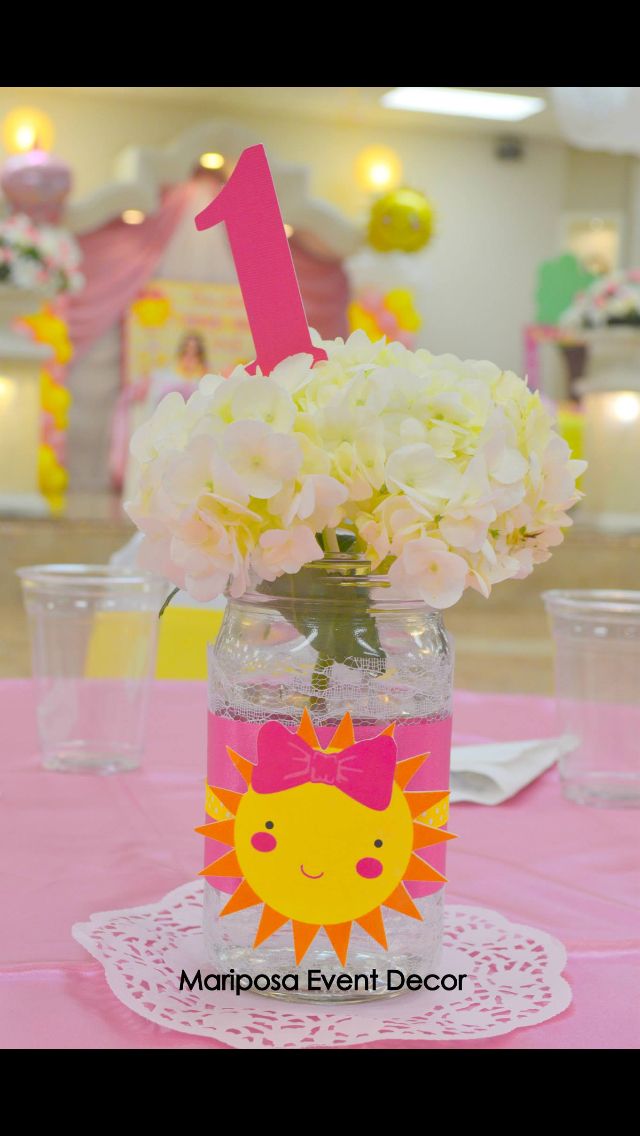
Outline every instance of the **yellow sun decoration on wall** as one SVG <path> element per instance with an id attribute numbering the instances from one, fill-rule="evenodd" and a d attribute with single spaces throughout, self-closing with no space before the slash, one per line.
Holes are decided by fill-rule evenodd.
<path id="1" fill-rule="evenodd" d="M 285 773 L 283 787 L 265 793 L 265 775 L 260 776 L 260 791 L 256 791 L 258 766 L 226 746 L 229 757 L 248 787 L 242 793 L 215 786 L 209 788 L 231 817 L 198 827 L 195 831 L 232 848 L 204 869 L 201 875 L 241 880 L 220 914 L 224 917 L 262 903 L 254 949 L 291 920 L 296 964 L 300 964 L 319 930 L 323 928 L 340 962 L 345 965 L 354 922 L 384 948 L 388 949 L 381 907 L 385 907 L 415 919 L 423 919 L 404 882 L 445 882 L 445 877 L 418 855 L 417 851 L 453 838 L 453 834 L 415 819 L 448 798 L 448 790 L 407 792 L 406 787 L 428 756 L 427 752 L 396 763 L 395 724 L 388 727 L 375 739 L 356 743 L 351 716 L 346 713 L 327 747 L 322 749 L 307 710 L 295 735 L 278 723 L 271 722 L 267 755 L 274 754 L 277 765 L 283 747 L 292 753 L 293 768 L 311 756 L 319 773 L 310 778 Z M 382 801 L 374 781 L 376 752 L 391 770 L 387 794 Z M 349 790 L 349 776 L 362 783 L 365 791 Z M 339 764 L 344 765 L 346 789 L 340 787 Z"/>

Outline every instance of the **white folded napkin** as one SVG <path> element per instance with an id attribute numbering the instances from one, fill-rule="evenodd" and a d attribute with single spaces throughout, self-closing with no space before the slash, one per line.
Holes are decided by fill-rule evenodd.
<path id="1" fill-rule="evenodd" d="M 453 746 L 451 756 L 451 803 L 466 801 L 488 805 L 499 804 L 515 795 L 553 765 L 558 758 L 572 749 L 576 743 L 568 735 L 545 739 L 471 745 Z"/>

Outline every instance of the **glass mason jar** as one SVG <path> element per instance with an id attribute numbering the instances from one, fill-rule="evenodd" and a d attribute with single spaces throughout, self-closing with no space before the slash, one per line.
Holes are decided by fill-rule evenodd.
<path id="1" fill-rule="evenodd" d="M 442 936 L 444 859 L 447 830 L 453 657 L 440 614 L 419 601 L 392 598 L 387 578 L 371 576 L 369 563 L 337 554 L 228 603 L 217 642 L 209 649 L 209 742 L 206 815 L 204 933 L 208 956 L 219 973 L 296 977 L 295 996 L 316 1000 L 365 998 L 388 993 L 388 970 L 396 971 L 390 987 L 398 989 L 398 973 L 437 973 Z M 370 975 L 375 968 L 376 982 L 360 980 L 355 988 L 336 989 L 337 975 Z M 277 993 L 275 980 L 266 992 Z"/>

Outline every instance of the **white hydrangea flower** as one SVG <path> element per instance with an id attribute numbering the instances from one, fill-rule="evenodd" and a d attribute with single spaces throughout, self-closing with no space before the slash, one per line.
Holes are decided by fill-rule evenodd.
<path id="1" fill-rule="evenodd" d="M 322 551 L 316 539 L 313 529 L 306 525 L 294 525 L 286 529 L 271 529 L 260 536 L 257 548 L 253 554 L 252 565 L 261 579 L 272 581 L 283 573 L 297 573 L 305 564 L 320 558 Z"/>
<path id="2" fill-rule="evenodd" d="M 348 498 L 348 490 L 335 479 L 325 474 L 308 474 L 302 478 L 300 491 L 294 497 L 286 515 L 287 524 L 291 524 L 296 518 L 302 520 L 316 532 L 329 528 L 336 529 L 345 514 L 341 507 Z"/>
<path id="3" fill-rule="evenodd" d="M 469 567 L 463 558 L 449 551 L 443 542 L 425 536 L 407 542 L 389 570 L 389 578 L 396 589 L 412 598 L 421 598 L 432 607 L 442 609 L 450 607 L 459 600 L 464 590 Z"/>
<path id="4" fill-rule="evenodd" d="M 412 352 L 399 343 L 371 342 L 364 332 L 323 344 L 328 359 L 313 366 L 310 354 L 285 359 L 268 378 L 238 367 L 228 379 L 207 375 L 186 404 L 180 394 L 170 393 L 132 440 L 132 451 L 140 466 L 139 487 L 127 510 L 145 536 L 144 561 L 198 598 L 207 598 L 225 588 L 239 596 L 253 583 L 294 572 L 335 546 L 335 533 L 323 544 L 323 533 L 341 526 L 353 532 L 352 552 L 365 556 L 404 594 L 418 596 L 436 608 L 451 606 L 468 586 L 488 596 L 494 583 L 523 576 L 548 557 L 570 522 L 567 511 L 579 498 L 575 483 L 585 464 L 572 460 L 567 444 L 555 433 L 550 413 L 519 377 L 485 361 L 463 361 L 452 355 L 433 356 L 423 349 Z"/>
<path id="5" fill-rule="evenodd" d="M 389 488 L 402 493 L 419 504 L 437 511 L 440 502 L 451 499 L 457 491 L 460 481 L 460 474 L 454 465 L 438 458 L 433 447 L 426 443 L 398 448 L 386 462 L 386 481 Z"/>
<path id="6" fill-rule="evenodd" d="M 301 450 L 296 440 L 288 435 L 276 432 L 264 422 L 248 418 L 244 420 L 234 420 L 220 437 L 220 449 L 230 466 L 240 478 L 248 495 L 260 499 L 268 499 L 281 491 L 285 482 L 296 476 L 302 461 Z"/>
<path id="7" fill-rule="evenodd" d="M 162 399 L 147 422 L 143 423 L 133 434 L 130 447 L 132 456 L 144 467 L 156 459 L 160 458 L 166 453 L 182 449 L 188 440 L 189 426 L 187 407 L 181 394 L 172 391 Z"/>

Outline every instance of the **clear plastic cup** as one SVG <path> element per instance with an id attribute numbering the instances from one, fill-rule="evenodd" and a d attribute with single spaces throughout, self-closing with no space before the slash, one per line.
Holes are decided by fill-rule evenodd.
<path id="1" fill-rule="evenodd" d="M 53 564 L 19 569 L 30 630 L 33 672 L 37 691 L 37 719 L 45 769 L 69 772 L 110 773 L 137 768 L 142 757 L 148 692 L 155 665 L 159 611 L 168 592 L 167 583 L 147 574 L 110 566 L 96 565 Z"/>
<path id="2" fill-rule="evenodd" d="M 640 807 L 640 592 L 604 590 L 555 590 L 544 592 L 543 597 L 550 618 L 555 645 L 556 695 L 561 728 L 573 741 L 572 747 L 559 762 L 565 796 L 578 803 L 607 807 Z"/>

